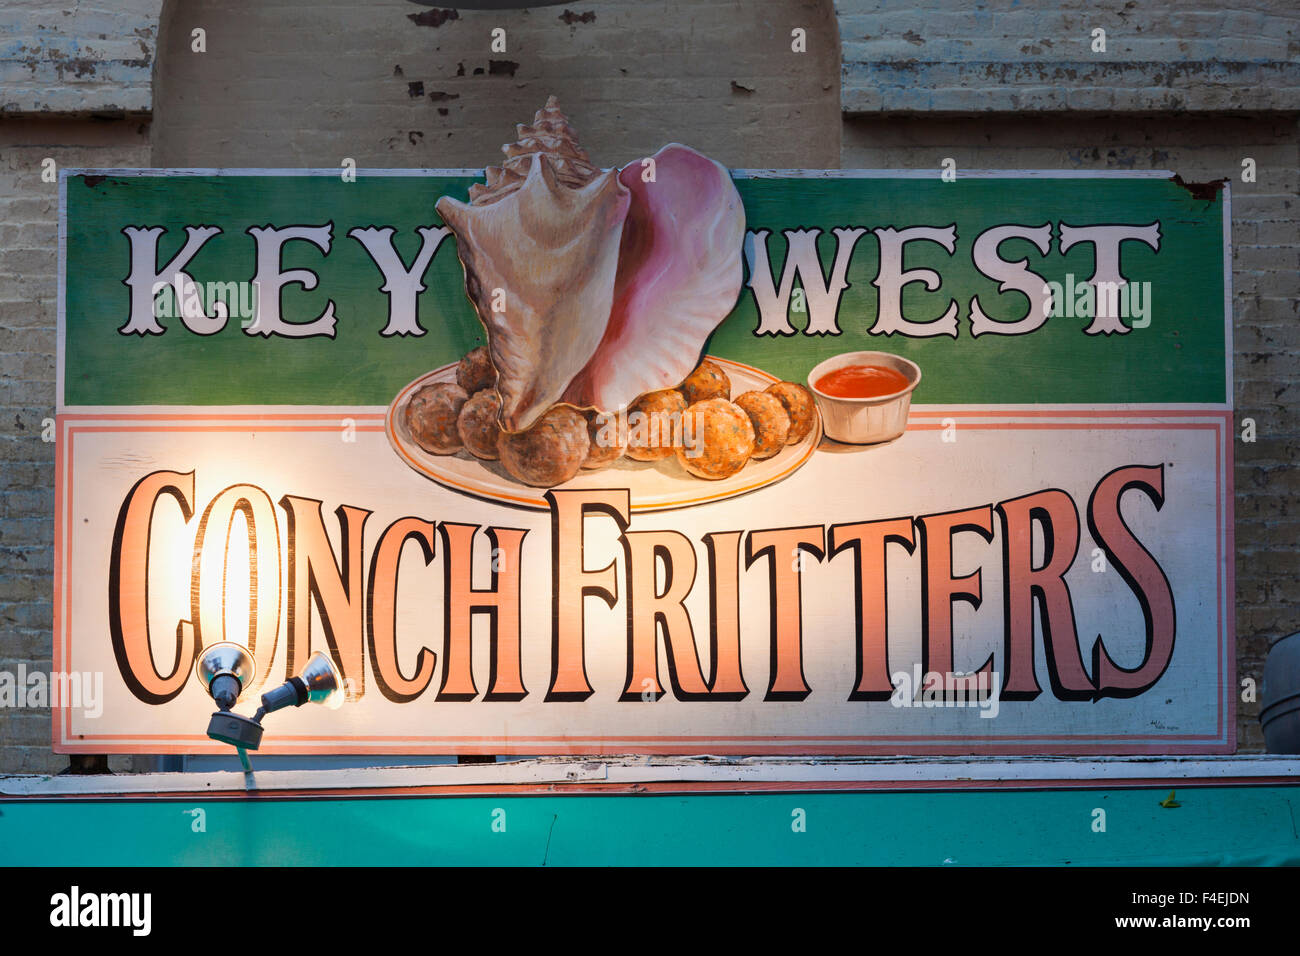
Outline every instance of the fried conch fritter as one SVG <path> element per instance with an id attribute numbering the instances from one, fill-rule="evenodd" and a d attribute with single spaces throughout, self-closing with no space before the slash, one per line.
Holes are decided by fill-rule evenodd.
<path id="1" fill-rule="evenodd" d="M 751 457 L 757 460 L 766 459 L 778 453 L 786 445 L 791 425 L 790 417 L 784 405 L 777 396 L 768 392 L 752 391 L 741 394 L 733 402 L 749 415 L 755 434 L 755 445 Z"/>
<path id="2" fill-rule="evenodd" d="M 444 382 L 423 386 L 412 395 L 405 409 L 406 425 L 417 444 L 426 451 L 442 455 L 455 453 L 463 446 L 457 427 L 458 418 L 468 396 L 464 389 L 453 383 Z"/>
<path id="3" fill-rule="evenodd" d="M 769 387 L 766 391 L 780 399 L 790 417 L 790 427 L 786 442 L 792 444 L 799 442 L 811 432 L 817 420 L 818 412 L 813 398 L 807 389 L 797 383 L 789 382 L 779 382 Z"/>
<path id="4" fill-rule="evenodd" d="M 547 410 L 528 430 L 515 433 L 502 432 L 496 444 L 501 464 L 511 476 L 524 483 L 539 487 L 548 487 L 560 484 L 574 477 L 587 459 L 590 443 L 586 417 L 571 407 L 557 404 Z"/>
<path id="5" fill-rule="evenodd" d="M 583 468 L 592 470 L 602 468 L 621 458 L 625 453 L 628 434 L 626 416 L 613 412 L 606 413 L 593 410 L 587 413 L 588 429 L 590 447 Z"/>
<path id="6" fill-rule="evenodd" d="M 663 389 L 640 396 L 628 409 L 628 434 L 626 454 L 631 458 L 640 461 L 657 461 L 671 456 L 680 439 L 681 431 L 681 416 L 688 405 L 681 393 L 675 389 Z"/>
<path id="7" fill-rule="evenodd" d="M 726 399 L 730 398 L 731 383 L 725 372 L 715 363 L 706 359 L 686 378 L 678 388 L 686 399 L 688 405 L 708 399 L 717 397 Z"/>
<path id="8" fill-rule="evenodd" d="M 493 366 L 486 346 L 479 346 L 465 355 L 457 366 L 457 383 L 471 396 L 482 389 L 493 387 L 498 376 Z"/>
<path id="9" fill-rule="evenodd" d="M 472 394 L 462 407 L 457 424 L 458 433 L 465 447 L 478 459 L 493 460 L 498 459 L 497 442 L 501 432 L 498 422 L 501 405 L 499 397 L 492 388 L 484 388 Z"/>
<path id="10" fill-rule="evenodd" d="M 713 398 L 692 405 L 683 413 L 682 445 L 675 450 L 677 460 L 690 473 L 698 477 L 715 480 L 729 477 L 742 469 L 749 459 L 755 447 L 755 432 L 749 416 L 742 408 L 722 398 Z"/>

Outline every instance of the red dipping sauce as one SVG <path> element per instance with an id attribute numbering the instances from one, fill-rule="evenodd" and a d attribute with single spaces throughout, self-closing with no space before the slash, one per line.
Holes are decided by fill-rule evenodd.
<path id="1" fill-rule="evenodd" d="M 907 388 L 911 382 L 906 376 L 891 368 L 872 365 L 850 365 L 827 373 L 814 384 L 818 390 L 830 396 L 844 398 L 876 398 L 899 392 Z"/>

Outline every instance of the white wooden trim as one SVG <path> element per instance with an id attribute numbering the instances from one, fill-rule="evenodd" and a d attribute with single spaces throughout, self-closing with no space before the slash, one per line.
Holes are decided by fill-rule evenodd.
<path id="1" fill-rule="evenodd" d="M 1051 758 L 803 758 L 635 757 L 581 761 L 568 758 L 523 759 L 493 764 L 303 770 L 256 771 L 257 754 L 251 755 L 255 772 L 250 783 L 240 772 L 164 773 L 76 776 L 0 775 L 0 796 L 27 797 L 158 795 L 195 792 L 294 791 L 584 783 L 733 783 L 862 784 L 867 790 L 874 785 L 998 785 L 1010 782 L 1023 786 L 1039 781 L 1061 786 L 1073 781 L 1094 786 L 1105 780 L 1121 786 L 1130 781 L 1222 780 L 1226 782 L 1276 777 L 1294 777 L 1300 786 L 1300 759 L 1287 756 Z"/>

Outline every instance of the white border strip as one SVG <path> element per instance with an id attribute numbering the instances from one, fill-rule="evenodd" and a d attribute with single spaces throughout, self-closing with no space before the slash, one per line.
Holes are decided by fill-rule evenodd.
<path id="1" fill-rule="evenodd" d="M 171 773 L 81 776 L 0 776 L 0 795 L 16 797 L 92 796 L 97 794 L 154 796 L 185 792 L 304 791 L 462 786 L 489 786 L 600 783 L 620 784 L 655 783 L 777 783 L 854 785 L 912 784 L 930 786 L 959 783 L 964 787 L 1010 782 L 1021 787 L 1039 782 L 1066 790 L 1072 781 L 1092 786 L 1107 782 L 1200 780 L 1248 781 L 1253 778 L 1293 777 L 1300 786 L 1300 759 L 1282 756 L 1160 758 L 1138 757 L 1084 758 L 857 758 L 811 760 L 806 758 L 634 758 L 577 761 L 565 758 L 526 759 L 486 765 L 256 771 L 257 754 L 252 755 L 255 771 L 250 784 L 240 772 Z"/>
<path id="2" fill-rule="evenodd" d="M 1233 332 L 1235 321 L 1233 306 L 1232 258 L 1231 239 L 1231 180 L 1225 178 L 1222 192 L 1224 277 L 1225 355 L 1226 356 L 1225 399 L 1227 407 L 1231 409 L 1235 407 L 1235 394 L 1233 374 Z"/>
<path id="3" fill-rule="evenodd" d="M 66 215 L 67 170 L 60 170 L 58 188 L 59 196 L 57 246 L 57 282 L 58 280 L 56 315 L 56 394 L 55 409 L 56 415 L 64 410 L 65 339 L 66 327 L 66 248 L 67 238 Z"/>

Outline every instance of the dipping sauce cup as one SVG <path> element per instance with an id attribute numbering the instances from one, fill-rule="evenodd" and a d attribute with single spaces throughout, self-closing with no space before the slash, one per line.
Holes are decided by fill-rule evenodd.
<path id="1" fill-rule="evenodd" d="M 818 364 L 809 373 L 808 384 L 820 412 L 825 434 L 835 441 L 853 444 L 873 444 L 893 440 L 904 432 L 909 414 L 911 395 L 921 379 L 921 369 L 910 360 L 888 353 L 876 351 L 859 351 L 839 354 Z M 906 387 L 888 394 L 863 398 L 845 397 L 828 394 L 817 387 L 817 382 L 830 373 L 850 366 L 873 366 L 886 368 L 900 373 L 907 381 Z"/>

